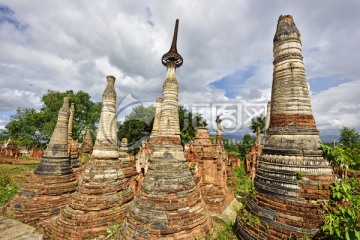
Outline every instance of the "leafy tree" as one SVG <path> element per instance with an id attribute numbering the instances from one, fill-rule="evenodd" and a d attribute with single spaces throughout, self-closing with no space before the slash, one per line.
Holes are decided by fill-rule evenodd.
<path id="1" fill-rule="evenodd" d="M 250 131 L 251 129 L 253 133 L 256 133 L 257 139 L 258 137 L 260 142 L 261 138 L 261 135 L 259 134 L 264 134 L 265 130 L 265 124 L 266 118 L 262 114 L 256 117 L 252 118 L 251 123 L 250 127 L 249 125 Z"/>
<path id="2" fill-rule="evenodd" d="M 262 114 L 258 116 L 257 116 L 253 118 L 252 117 L 251 123 L 249 127 L 252 132 L 255 133 L 257 132 L 259 126 L 260 132 L 262 134 L 263 134 L 265 130 L 265 122 L 266 118 Z"/>
<path id="3" fill-rule="evenodd" d="M 207 122 L 206 121 L 201 115 L 197 113 L 193 114 L 193 113 L 185 109 L 183 106 L 179 105 L 178 109 L 179 109 L 180 132 L 180 134 L 182 142 L 189 142 L 189 141 L 194 139 L 196 132 L 196 128 L 200 126 L 207 126 Z"/>
<path id="4" fill-rule="evenodd" d="M 354 129 L 350 129 L 347 127 L 345 127 L 341 130 L 340 135 L 340 143 L 344 145 L 346 147 L 352 148 L 357 147 L 359 147 L 360 139 L 360 134 Z"/>
<path id="5" fill-rule="evenodd" d="M 74 93 L 72 89 L 65 92 L 61 92 L 49 90 L 42 98 L 43 106 L 40 111 L 44 120 L 47 120 L 43 130 L 45 135 L 50 137 L 55 127 L 58 115 L 58 112 L 62 105 L 64 97 L 70 97 L 70 102 L 75 104 L 75 108 L 73 124 L 73 139 L 80 140 L 81 141 L 87 127 L 95 131 L 100 117 L 101 109 L 101 103 L 91 102 L 91 96 L 87 93 L 80 91 Z"/>
<path id="6" fill-rule="evenodd" d="M 238 146 L 238 150 L 240 154 L 241 159 L 245 160 L 246 159 L 246 155 L 248 152 L 251 146 L 255 144 L 255 137 L 249 134 L 245 134 L 241 142 Z"/>
<path id="7" fill-rule="evenodd" d="M 15 115 L 10 117 L 10 122 L 6 125 L 7 133 L 8 137 L 14 140 L 18 140 L 20 145 L 25 146 L 30 146 L 39 147 L 41 143 L 46 141 L 47 139 L 42 130 L 46 122 L 45 120 L 42 120 L 42 114 L 38 112 L 32 108 L 18 108 Z"/>
<path id="8" fill-rule="evenodd" d="M 39 112 L 32 108 L 18 108 L 15 115 L 11 116 L 10 121 L 6 126 L 6 135 L 13 139 L 17 139 L 20 145 L 30 147 L 39 147 L 46 144 L 50 139 L 56 124 L 59 110 L 63 103 L 63 98 L 66 96 L 70 97 L 70 102 L 75 104 L 75 108 L 73 126 L 73 139 L 81 141 L 86 128 L 96 129 L 96 126 L 99 120 L 101 108 L 101 103 L 95 103 L 90 100 L 90 95 L 82 91 L 75 93 L 71 90 L 63 92 L 49 90 L 42 98 L 43 105 Z"/>
<path id="9" fill-rule="evenodd" d="M 245 134 L 242 139 L 240 143 L 237 143 L 232 141 L 225 138 L 223 138 L 224 146 L 225 150 L 229 153 L 236 155 L 237 155 L 241 158 L 239 159 L 245 160 L 245 159 L 250 147 L 255 144 L 255 137 L 249 134 Z"/>

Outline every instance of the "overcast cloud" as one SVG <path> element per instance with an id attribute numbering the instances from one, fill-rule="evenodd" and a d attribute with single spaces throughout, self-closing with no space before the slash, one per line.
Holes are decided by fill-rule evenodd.
<path id="1" fill-rule="evenodd" d="M 119 101 L 129 94 L 136 99 L 146 102 L 151 102 L 160 96 L 166 69 L 160 63 L 161 56 L 169 50 L 175 19 L 180 18 L 178 50 L 184 59 L 184 65 L 176 71 L 180 89 L 180 103 L 195 109 L 204 104 L 210 106 L 220 103 L 242 104 L 242 124 L 240 132 L 246 131 L 246 116 L 260 111 L 270 98 L 272 77 L 272 41 L 278 18 L 281 14 L 292 14 L 302 37 L 303 53 L 306 73 L 312 95 L 314 115 L 322 134 L 336 134 L 344 125 L 360 130 L 360 67 L 360 4 L 358 0 L 341 1 L 333 0 L 323 1 L 319 0 L 289 1 L 280 0 L 266 1 L 217 1 L 213 0 L 195 1 L 191 0 L 173 1 L 74 1 L 6 0 L 0 2 L 0 127 L 4 127 L 10 116 L 19 107 L 41 108 L 40 98 L 48 89 L 62 91 L 72 89 L 76 91 L 82 90 L 89 93 L 95 101 L 100 101 L 102 92 L 106 84 L 105 75 L 113 75 L 117 78 L 116 85 Z M 211 122 L 211 113 L 206 113 Z"/>

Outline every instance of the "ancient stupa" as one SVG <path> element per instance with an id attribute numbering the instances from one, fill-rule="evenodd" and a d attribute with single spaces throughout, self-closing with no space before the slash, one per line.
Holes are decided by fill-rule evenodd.
<path id="1" fill-rule="evenodd" d="M 329 185 L 333 180 L 332 170 L 327 160 L 323 158 L 321 150 L 319 150 L 320 142 L 319 132 L 316 127 L 312 111 L 308 86 L 305 75 L 301 46 L 300 35 L 291 15 L 286 15 L 279 18 L 274 39 L 274 66 L 270 116 L 270 125 L 267 131 L 267 137 L 259 163 L 255 178 L 256 196 L 247 202 L 246 211 L 239 214 L 234 228 L 239 239 L 285 239 L 299 237 L 313 237 L 318 231 L 324 217 L 324 213 L 322 209 L 314 205 L 316 201 L 329 198 Z M 260 217 L 260 225 L 248 224 L 244 220 L 252 215 Z"/>
<path id="2" fill-rule="evenodd" d="M 71 194 L 76 188 L 77 182 L 70 166 L 68 150 L 68 136 L 69 104 L 69 98 L 65 96 L 63 104 L 59 112 L 57 123 L 46 150 L 39 164 L 32 175 L 29 176 L 26 181 L 21 187 L 18 192 L 4 208 L 4 213 L 8 216 L 34 226 L 41 221 L 57 215 L 63 207 L 67 204 Z"/>
<path id="3" fill-rule="evenodd" d="M 217 132 L 217 144 L 212 144 L 210 138 L 207 127 L 198 127 L 195 138 L 188 151 L 187 150 L 185 156 L 191 156 L 196 159 L 189 159 L 187 160 L 198 162 L 198 170 L 201 177 L 201 193 L 204 200 L 209 211 L 213 212 L 222 213 L 228 206 L 234 198 L 234 194 L 227 186 L 226 159 L 227 157 L 222 145 L 221 130 Z M 193 152 L 195 154 L 186 154 L 189 152 Z"/>
<path id="4" fill-rule="evenodd" d="M 74 103 L 71 103 L 69 120 L 68 125 L 68 149 L 70 161 L 70 165 L 77 180 L 78 181 L 79 181 L 81 177 L 82 167 L 81 169 L 78 157 L 79 159 L 79 151 L 78 142 L 72 138 L 73 121 L 74 117 L 75 108 Z"/>
<path id="5" fill-rule="evenodd" d="M 172 45 L 169 52 L 163 55 L 162 62 L 167 68 L 167 75 L 163 85 L 163 92 L 160 119 L 157 135 L 152 144 L 153 152 L 148 170 L 145 176 L 143 184 L 138 193 L 130 210 L 129 215 L 121 233 L 121 239 L 200 239 L 205 237 L 210 231 L 212 223 L 201 196 L 200 190 L 197 186 L 187 164 L 180 141 L 180 133 L 178 109 L 178 83 L 176 79 L 176 68 L 181 66 L 183 62 L 181 55 L 177 53 L 176 45 L 178 25 L 178 20 L 176 20 L 175 30 Z"/>
<path id="6" fill-rule="evenodd" d="M 60 214 L 53 224 L 53 236 L 57 239 L 80 239 L 94 237 L 106 233 L 107 227 L 120 222 L 126 215 L 130 202 L 133 198 L 133 194 L 126 181 L 121 166 L 117 144 L 116 119 L 116 94 L 114 86 L 115 78 L 112 76 L 107 76 L 107 86 L 103 94 L 102 101 L 102 108 L 96 140 L 91 158 L 89 163 L 85 168 L 84 172 L 76 192 L 73 194 L 68 206 Z"/>
<path id="7" fill-rule="evenodd" d="M 82 153 L 91 154 L 93 149 L 93 142 L 91 134 L 91 130 L 88 128 L 86 132 L 85 138 L 83 140 L 81 147 L 81 151 Z"/>

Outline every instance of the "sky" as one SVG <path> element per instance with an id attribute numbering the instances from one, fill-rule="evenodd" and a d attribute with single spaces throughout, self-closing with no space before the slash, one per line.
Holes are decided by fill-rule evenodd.
<path id="1" fill-rule="evenodd" d="M 161 63 L 161 56 L 169 50 L 176 18 L 180 20 L 178 38 L 178 51 L 184 58 L 184 65 L 176 71 L 179 84 L 179 102 L 191 111 L 201 113 L 207 118 L 210 129 L 215 126 L 215 116 L 222 112 L 224 129 L 230 133 L 244 133 L 249 131 L 247 127 L 251 118 L 266 111 L 266 104 L 271 99 L 273 38 L 279 16 L 291 14 L 301 34 L 305 70 L 310 89 L 313 111 L 317 126 L 322 135 L 338 134 L 340 129 L 344 126 L 360 130 L 360 0 L 337 1 L 308 0 L 298 1 L 274 0 L 270 1 L 218 0 L 147 1 L 129 0 L 78 1 L 68 0 L 41 1 L 0 0 L 0 129 L 4 127 L 18 107 L 41 108 L 41 97 L 49 90 L 64 91 L 72 89 L 76 91 L 82 90 L 90 94 L 93 101 L 101 101 L 101 96 L 106 84 L 106 75 L 116 76 L 116 84 L 118 109 L 140 102 L 150 106 L 161 94 L 166 69 Z M 130 111 L 131 107 L 118 113 L 120 119 Z"/>

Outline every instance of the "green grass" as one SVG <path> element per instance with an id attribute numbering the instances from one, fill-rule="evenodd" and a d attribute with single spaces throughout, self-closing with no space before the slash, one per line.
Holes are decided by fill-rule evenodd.
<path id="1" fill-rule="evenodd" d="M 236 196 L 247 197 L 254 194 L 255 190 L 252 184 L 251 180 L 250 175 L 245 173 L 244 164 L 242 161 L 240 167 L 237 167 L 233 169 L 235 177 L 231 179 L 228 180 L 228 186 L 234 190 Z"/>
<path id="2" fill-rule="evenodd" d="M 19 187 L 20 186 L 9 177 L 4 175 L 0 175 L 0 205 L 7 203 L 16 193 Z"/>
<path id="3" fill-rule="evenodd" d="M 0 166 L 0 205 L 6 204 L 16 193 L 18 189 L 25 180 L 27 175 L 29 174 L 36 168 L 37 164 L 23 164 L 19 165 L 10 165 Z"/>

